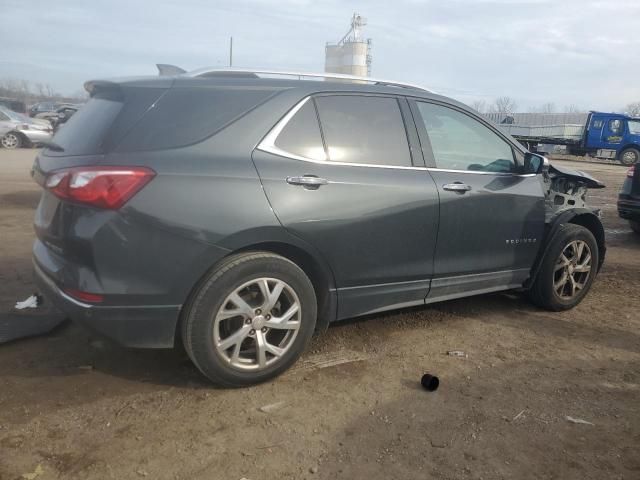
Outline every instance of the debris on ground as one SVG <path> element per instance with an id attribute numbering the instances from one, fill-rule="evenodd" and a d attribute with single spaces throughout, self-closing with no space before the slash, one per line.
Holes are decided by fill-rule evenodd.
<path id="1" fill-rule="evenodd" d="M 450 350 L 452 351 L 447 351 L 447 355 L 450 356 L 465 358 L 468 358 L 468 354 L 463 351 L 459 350 Z"/>
<path id="2" fill-rule="evenodd" d="M 565 416 L 566 420 L 572 423 L 578 424 L 591 425 L 595 425 L 594 423 L 581 419 L 572 417 L 570 416 Z"/>
<path id="3" fill-rule="evenodd" d="M 446 442 L 438 440 L 435 440 L 431 439 L 430 442 L 431 446 L 435 448 L 446 448 L 447 445 Z"/>
<path id="4" fill-rule="evenodd" d="M 424 389 L 431 392 L 436 391 L 439 385 L 439 381 L 438 377 L 427 373 L 425 373 L 421 379 L 421 384 Z"/>
<path id="5" fill-rule="evenodd" d="M 271 413 L 276 411 L 280 409 L 286 405 L 286 402 L 282 401 L 278 401 L 280 402 L 277 402 L 259 407 L 258 410 L 264 413 Z"/>
<path id="6" fill-rule="evenodd" d="M 318 472 L 318 468 L 316 466 L 312 466 L 311 468 L 310 466 L 310 470 L 309 468 L 310 473 L 314 474 Z"/>
<path id="7" fill-rule="evenodd" d="M 34 294 L 22 301 L 18 301 L 10 307 L 8 311 L 3 311 L 0 304 L 0 343 L 7 342 L 22 338 L 30 337 L 47 333 L 62 323 L 67 318 L 64 314 L 54 308 L 55 307 L 47 302 L 39 295 Z"/>
<path id="8" fill-rule="evenodd" d="M 512 420 L 514 422 L 520 418 L 521 418 L 525 411 L 524 409 L 516 415 Z"/>
<path id="9" fill-rule="evenodd" d="M 25 300 L 16 302 L 15 306 L 14 307 L 15 309 L 20 310 L 28 308 L 36 308 L 38 307 L 40 303 L 40 299 L 38 295 L 37 294 L 33 294 Z"/>
<path id="10" fill-rule="evenodd" d="M 35 468 L 34 472 L 28 473 L 23 473 L 21 477 L 26 480 L 34 480 L 38 477 L 44 473 L 44 470 L 40 464 Z"/>

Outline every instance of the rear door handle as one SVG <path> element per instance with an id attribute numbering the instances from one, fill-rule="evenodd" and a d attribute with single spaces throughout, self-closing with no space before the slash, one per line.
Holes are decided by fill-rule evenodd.
<path id="1" fill-rule="evenodd" d="M 326 179 L 314 176 L 307 175 L 303 176 L 297 176 L 287 177 L 286 180 L 287 183 L 293 185 L 298 185 L 310 188 L 318 188 L 323 185 L 326 185 L 330 182 Z"/>
<path id="2" fill-rule="evenodd" d="M 472 189 L 472 187 L 466 184 L 459 182 L 454 182 L 456 183 L 452 183 L 444 185 L 443 188 L 444 190 L 451 191 L 464 194 Z"/>

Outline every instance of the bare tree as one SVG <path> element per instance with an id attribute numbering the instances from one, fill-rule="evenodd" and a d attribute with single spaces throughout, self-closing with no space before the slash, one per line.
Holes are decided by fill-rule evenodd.
<path id="1" fill-rule="evenodd" d="M 490 108 L 490 112 L 495 113 L 513 113 L 517 108 L 517 104 L 512 98 L 507 96 L 502 96 L 504 97 L 499 97 L 495 100 L 493 106 L 492 104 Z"/>
<path id="2" fill-rule="evenodd" d="M 640 102 L 635 102 L 628 104 L 625 108 L 626 113 L 630 116 L 636 117 L 640 117 Z"/>
<path id="3" fill-rule="evenodd" d="M 551 102 L 547 102 L 542 105 L 540 109 L 541 111 L 541 113 L 554 113 L 556 110 L 555 104 Z"/>
<path id="4" fill-rule="evenodd" d="M 565 114 L 566 113 L 582 113 L 584 112 L 580 107 L 575 104 L 570 104 L 564 107 Z"/>
<path id="5" fill-rule="evenodd" d="M 485 113 L 485 112 L 487 108 L 486 102 L 483 100 L 476 100 L 470 104 L 470 107 L 480 113 Z"/>
<path id="6" fill-rule="evenodd" d="M 29 81 L 22 79 L 4 78 L 0 78 L 0 96 L 12 98 L 22 101 L 28 104 L 40 101 L 49 100 L 71 102 L 85 101 L 87 97 L 87 93 L 83 91 L 74 93 L 72 96 L 64 96 L 56 92 L 49 84 L 37 83 L 32 87 Z"/>

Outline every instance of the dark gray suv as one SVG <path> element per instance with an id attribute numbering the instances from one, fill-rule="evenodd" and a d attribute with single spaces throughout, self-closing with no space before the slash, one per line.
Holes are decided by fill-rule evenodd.
<path id="1" fill-rule="evenodd" d="M 33 164 L 33 177 L 44 189 L 35 217 L 36 240 L 33 249 L 36 276 L 41 292 L 70 317 L 126 346 L 164 348 L 181 341 L 196 366 L 212 381 L 229 386 L 243 386 L 271 379 L 292 365 L 304 350 L 314 331 L 322 331 L 331 322 L 377 312 L 513 288 L 525 291 L 535 304 L 555 311 L 574 307 L 586 295 L 605 257 L 604 231 L 597 212 L 585 206 L 586 189 L 604 186 L 587 174 L 550 167 L 544 158 L 527 152 L 518 143 L 464 105 L 413 86 L 391 82 L 323 75 L 325 81 L 309 78 L 268 78 L 255 72 L 202 71 L 170 77 L 88 82 L 91 99 L 58 133 Z"/>

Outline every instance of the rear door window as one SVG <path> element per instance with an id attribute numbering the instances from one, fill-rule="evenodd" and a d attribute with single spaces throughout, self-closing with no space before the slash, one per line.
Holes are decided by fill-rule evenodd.
<path id="1" fill-rule="evenodd" d="M 400 166 L 407 167 L 412 165 L 406 132 L 398 101 L 394 98 L 386 97 L 347 95 L 337 95 L 333 96 L 320 96 L 315 99 L 328 154 L 329 161 L 384 166 Z"/>

